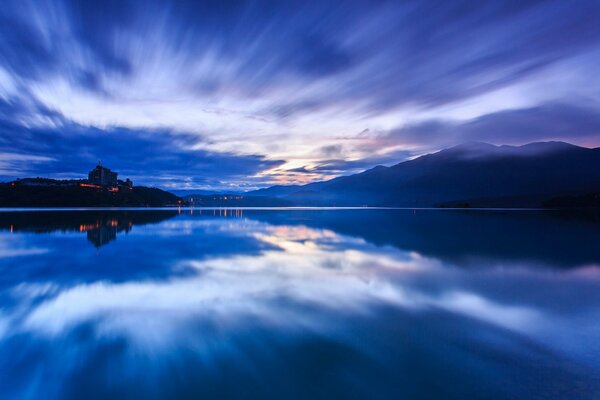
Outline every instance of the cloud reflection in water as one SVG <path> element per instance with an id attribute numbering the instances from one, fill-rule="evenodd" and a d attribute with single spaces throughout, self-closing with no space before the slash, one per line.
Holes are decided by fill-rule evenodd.
<path id="1" fill-rule="evenodd" d="M 182 216 L 152 225 L 133 226 L 130 232 L 100 249 L 75 255 L 67 251 L 64 235 L 54 234 L 2 233 L 3 239 L 29 241 L 34 248 L 42 237 L 51 254 L 3 257 L 0 267 L 7 272 L 9 259 L 26 269 L 58 252 L 72 268 L 101 260 L 106 269 L 91 276 L 74 270 L 66 279 L 60 268 L 35 280 L 20 282 L 4 276 L 2 299 L 0 358 L 4 360 L 10 380 L 0 380 L 2 392 L 23 398 L 35 398 L 41 391 L 68 398 L 93 393 L 118 397 L 203 396 L 238 396 L 243 392 L 262 397 L 279 397 L 298 385 L 297 397 L 335 395 L 347 397 L 408 395 L 420 399 L 432 394 L 439 396 L 479 398 L 494 392 L 499 399 L 512 396 L 553 397 L 581 388 L 574 398 L 589 398 L 600 387 L 588 371 L 600 371 L 600 327 L 594 321 L 600 320 L 600 271 L 596 263 L 560 271 L 524 261 L 500 261 L 492 267 L 464 269 L 443 258 L 427 256 L 408 248 L 375 244 L 363 237 L 342 234 L 320 224 L 327 219 L 311 213 L 303 223 L 282 224 L 269 215 L 235 219 L 206 216 Z M 131 259 L 121 254 L 136 251 L 138 265 L 127 275 L 115 275 L 113 269 L 128 271 Z M 145 263 L 155 275 L 139 277 Z M 338 218 L 353 219 L 356 214 L 339 212 Z M 519 385 L 505 385 L 519 376 Z M 299 215 L 288 211 L 290 221 Z M 141 389 L 133 382 L 145 382 Z"/>

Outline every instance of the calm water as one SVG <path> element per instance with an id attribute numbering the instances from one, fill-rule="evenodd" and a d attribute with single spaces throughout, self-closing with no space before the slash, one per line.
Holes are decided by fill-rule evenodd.
<path id="1" fill-rule="evenodd" d="M 600 399 L 600 218 L 592 216 L 568 217 L 540 212 L 369 210 L 197 210 L 0 212 L 0 396 L 7 399 L 234 398 L 306 399 L 310 398 L 509 399 Z"/>

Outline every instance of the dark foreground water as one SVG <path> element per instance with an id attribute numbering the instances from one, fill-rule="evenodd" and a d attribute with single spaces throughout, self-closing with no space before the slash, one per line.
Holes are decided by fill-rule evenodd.
<path id="1" fill-rule="evenodd" d="M 567 217 L 540 212 L 371 210 L 197 210 L 0 212 L 0 397 L 4 399 L 185 398 L 336 399 L 360 398 L 417 399 L 600 399 L 600 220 L 592 215 Z"/>

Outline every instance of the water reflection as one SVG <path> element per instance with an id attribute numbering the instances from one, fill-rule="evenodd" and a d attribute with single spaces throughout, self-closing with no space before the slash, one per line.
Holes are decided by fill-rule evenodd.
<path id="1" fill-rule="evenodd" d="M 0 212 L 0 230 L 8 230 L 12 233 L 25 232 L 33 232 L 40 233 L 77 231 L 87 233 L 87 240 L 98 248 L 116 239 L 118 233 L 128 233 L 132 228 L 134 224 L 141 225 L 160 222 L 178 215 L 174 210 L 162 210 L 158 212 L 152 212 L 133 210 L 122 211 L 116 210 L 112 211 L 98 210 L 81 210 L 79 211 L 45 211 L 23 212 Z"/>
<path id="2" fill-rule="evenodd" d="M 339 211 L 243 211 L 243 215 L 215 210 L 147 211 L 0 214 L 0 305 L 0 362 L 3 366 L 0 391 L 9 398 L 156 398 L 160 397 L 357 398 L 594 398 L 600 389 L 600 274 L 598 249 L 587 242 L 599 238 L 597 222 L 587 219 L 564 219 L 537 213 L 508 214 L 371 210 Z M 89 232 L 103 229 L 112 234 L 128 233 L 98 250 L 91 246 L 81 247 Z"/>
<path id="3" fill-rule="evenodd" d="M 282 226 L 304 226 L 317 229 L 328 229 L 340 234 L 359 238 L 378 246 L 392 246 L 402 250 L 415 252 L 461 266 L 477 266 L 494 265 L 500 261 L 526 262 L 543 266 L 574 267 L 600 262 L 600 215 L 529 211 L 485 211 L 413 210 L 297 210 L 217 209 L 181 209 L 174 210 L 153 210 L 45 212 L 0 212 L 0 230 L 12 232 L 60 232 L 73 231 L 86 232 L 88 241 L 98 248 L 113 241 L 121 233 L 129 233 L 133 226 L 159 223 L 178 216 L 182 222 L 189 219 L 214 217 L 231 219 L 244 218 Z"/>

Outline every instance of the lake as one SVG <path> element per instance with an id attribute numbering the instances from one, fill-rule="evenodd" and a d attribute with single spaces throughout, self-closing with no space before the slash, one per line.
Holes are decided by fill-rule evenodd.
<path id="1" fill-rule="evenodd" d="M 246 209 L 0 211 L 0 395 L 2 399 L 186 398 L 335 399 L 600 399 L 600 218 L 596 215 L 568 215 L 538 211 L 499 211 L 344 209 L 251 210 Z"/>

